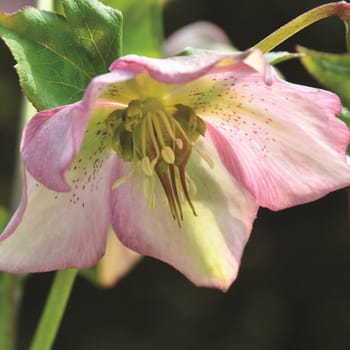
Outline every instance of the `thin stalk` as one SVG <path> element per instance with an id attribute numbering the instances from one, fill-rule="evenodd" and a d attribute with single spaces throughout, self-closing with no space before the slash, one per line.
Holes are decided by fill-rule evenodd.
<path id="1" fill-rule="evenodd" d="M 304 13 L 297 17 L 278 29 L 274 32 L 255 45 L 255 47 L 261 49 L 265 53 L 270 51 L 293 35 L 312 24 L 322 19 L 332 16 L 337 16 L 341 19 L 345 21 L 350 20 L 350 4 L 346 2 L 342 1 L 343 2 L 335 2 L 322 5 Z"/>
<path id="2" fill-rule="evenodd" d="M 47 302 L 31 345 L 29 350 L 50 350 L 53 345 L 65 311 L 78 270 L 72 269 L 57 271 L 50 292 Z"/>

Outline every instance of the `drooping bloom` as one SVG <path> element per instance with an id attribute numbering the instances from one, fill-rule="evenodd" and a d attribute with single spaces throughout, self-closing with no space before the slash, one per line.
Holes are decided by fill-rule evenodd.
<path id="1" fill-rule="evenodd" d="M 40 112 L 32 118 L 24 130 L 21 151 L 24 168 L 24 192 L 19 208 L 0 238 L 0 270 L 16 273 L 42 271 L 72 267 L 85 268 L 94 264 L 104 254 L 107 232 L 110 226 L 124 245 L 141 254 L 155 257 L 173 265 L 197 285 L 227 289 L 236 276 L 242 252 L 249 235 L 259 205 L 277 210 L 314 200 L 332 191 L 350 184 L 350 169 L 345 153 L 349 140 L 349 132 L 345 125 L 335 117 L 340 111 L 339 99 L 333 93 L 291 84 L 276 78 L 257 49 L 242 54 L 226 55 L 217 53 L 162 59 L 154 59 L 130 55 L 119 59 L 111 65 L 110 72 L 92 80 L 82 100 L 73 104 Z"/>

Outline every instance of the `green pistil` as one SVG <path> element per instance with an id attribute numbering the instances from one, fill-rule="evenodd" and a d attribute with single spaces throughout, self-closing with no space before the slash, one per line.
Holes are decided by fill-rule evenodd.
<path id="1" fill-rule="evenodd" d="M 204 136 L 206 129 L 205 124 L 192 108 L 181 104 L 169 107 L 163 105 L 162 101 L 153 97 L 142 100 L 132 100 L 126 109 L 113 111 L 106 120 L 108 132 L 112 137 L 112 147 L 119 157 L 125 161 L 135 164 L 139 162 L 145 175 L 151 177 L 156 173 L 163 187 L 173 218 L 180 224 L 183 219 L 182 202 L 181 198 L 185 199 L 190 206 L 194 215 L 197 215 L 191 201 L 186 179 L 186 167 L 194 144 L 200 135 Z M 150 198 L 154 198 L 154 193 L 150 193 Z"/>

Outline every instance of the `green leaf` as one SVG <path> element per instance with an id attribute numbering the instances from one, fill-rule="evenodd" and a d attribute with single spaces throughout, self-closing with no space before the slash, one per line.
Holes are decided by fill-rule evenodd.
<path id="1" fill-rule="evenodd" d="M 9 220 L 10 216 L 8 211 L 4 208 L 0 206 L 0 232 L 2 232 Z"/>
<path id="2" fill-rule="evenodd" d="M 215 51 L 207 49 L 198 48 L 190 47 L 186 47 L 185 49 L 175 55 L 178 56 L 189 56 L 194 55 L 207 54 Z"/>
<path id="3" fill-rule="evenodd" d="M 342 110 L 342 111 L 339 117 L 342 121 L 344 121 L 347 126 L 349 126 L 348 127 L 350 131 L 350 112 L 347 108 L 343 107 Z M 350 143 L 348 146 L 347 153 L 350 157 Z"/>
<path id="4" fill-rule="evenodd" d="M 123 16 L 123 55 L 130 54 L 136 54 L 154 57 L 162 57 L 163 30 L 162 10 L 165 0 L 102 0 L 103 3 L 109 6 L 116 8 L 122 12 Z"/>
<path id="5" fill-rule="evenodd" d="M 341 115 L 338 117 L 341 119 L 345 122 L 349 129 L 350 129 L 350 112 L 347 108 L 343 107 L 342 110 Z"/>
<path id="6" fill-rule="evenodd" d="M 36 108 L 40 110 L 71 103 L 81 99 L 86 87 L 92 78 L 107 71 L 109 66 L 121 54 L 121 32 L 122 18 L 120 12 L 106 6 L 95 0 L 65 0 L 63 4 L 65 16 L 32 8 L 28 8 L 15 14 L 0 14 L 0 34 L 10 49 L 17 62 L 16 68 L 19 75 L 21 85 L 24 92 Z"/>
<path id="7" fill-rule="evenodd" d="M 339 95 L 344 105 L 348 108 L 350 108 L 350 54 L 334 54 L 314 51 L 301 47 L 297 47 L 298 52 L 303 54 L 301 61 L 306 69 L 321 85 L 330 90 L 331 90 Z"/>
<path id="8" fill-rule="evenodd" d="M 345 19 L 344 17 L 343 20 L 346 30 L 346 41 L 347 51 L 350 52 L 350 21 Z"/>
<path id="9" fill-rule="evenodd" d="M 272 65 L 276 65 L 277 64 L 291 59 L 298 58 L 301 56 L 300 54 L 296 53 L 291 53 L 287 51 L 273 51 L 265 53 L 265 57 L 268 62 Z"/>

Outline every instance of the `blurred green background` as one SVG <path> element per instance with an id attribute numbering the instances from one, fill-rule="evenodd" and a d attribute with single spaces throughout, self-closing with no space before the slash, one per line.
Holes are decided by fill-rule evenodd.
<path id="1" fill-rule="evenodd" d="M 164 350 L 295 350 L 325 349 L 350 350 L 350 277 L 349 192 L 341 190 L 313 203 L 275 213 L 262 209 L 255 223 L 253 233 L 245 251 L 239 277 L 227 293 L 195 287 L 176 271 L 160 262 L 147 257 L 113 289 L 105 290 L 96 288 L 80 276 L 77 281 L 54 350 L 111 350 Z M 197 20 L 209 20 L 221 26 L 239 49 L 249 48 L 279 26 L 306 10 L 324 2 L 311 0 L 277 1 L 174 0 L 165 7 L 165 29 L 167 35 L 184 25 Z M 18 131 L 20 107 L 20 92 L 12 58 L 4 44 L 0 41 L 0 147 L 1 151 L 0 176 L 0 205 L 10 206 L 15 161 L 18 151 Z M 54 274 L 33 274 L 26 282 L 25 293 L 20 314 L 19 350 L 27 349 Z M 297 43 L 315 49 L 334 52 L 345 52 L 343 24 L 337 19 L 328 19 L 305 30 L 288 41 L 281 49 L 293 50 Z M 281 70 L 290 81 L 317 86 L 296 60 L 280 65 Z"/>

